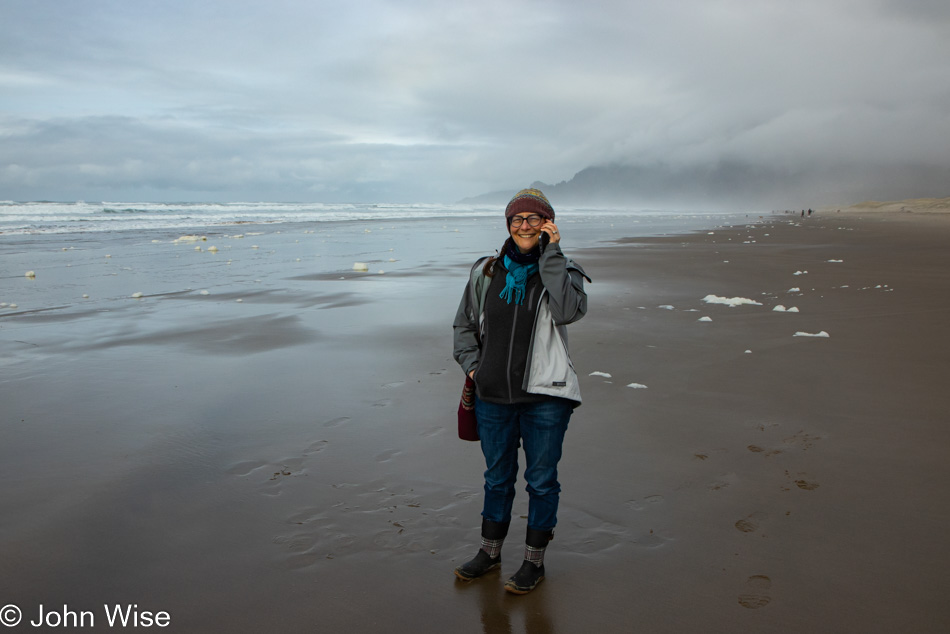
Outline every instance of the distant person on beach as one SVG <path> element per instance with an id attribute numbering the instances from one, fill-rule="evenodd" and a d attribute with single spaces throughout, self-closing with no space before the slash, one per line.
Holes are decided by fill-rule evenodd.
<path id="1" fill-rule="evenodd" d="M 569 359 L 565 325 L 583 318 L 588 304 L 583 279 L 590 281 L 580 266 L 564 256 L 560 247 L 561 234 L 554 221 L 555 213 L 547 198 L 537 189 L 523 189 L 512 198 L 505 211 L 509 236 L 497 256 L 481 258 L 474 263 L 454 321 L 454 357 L 476 386 L 475 410 L 481 447 L 486 463 L 480 549 L 474 558 L 454 569 L 458 578 L 468 582 L 500 566 L 502 544 L 508 533 L 517 479 L 519 446 L 524 447 L 529 505 L 524 560 L 519 570 L 503 585 L 507 591 L 518 595 L 532 591 L 544 577 L 544 555 L 556 524 L 560 489 L 556 468 L 561 457 L 563 440 L 573 409 L 581 403 L 577 376 Z"/>

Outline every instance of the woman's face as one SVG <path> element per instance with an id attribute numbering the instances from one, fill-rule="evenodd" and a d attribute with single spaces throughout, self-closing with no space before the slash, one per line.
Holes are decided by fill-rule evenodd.
<path id="1" fill-rule="evenodd" d="M 513 216 L 512 219 L 520 217 L 522 220 L 520 226 L 515 227 L 510 220 L 508 226 L 511 237 L 520 252 L 525 253 L 529 252 L 539 244 L 540 234 L 540 224 L 536 227 L 532 227 L 527 219 L 530 217 L 534 222 L 539 218 L 542 224 L 544 219 L 536 214 L 530 214 L 526 213 Z"/>

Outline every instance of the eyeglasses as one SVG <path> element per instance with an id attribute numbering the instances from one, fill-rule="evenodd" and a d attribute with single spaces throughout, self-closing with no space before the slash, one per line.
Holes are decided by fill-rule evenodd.
<path id="1" fill-rule="evenodd" d="M 530 227 L 537 227 L 541 225 L 543 220 L 541 216 L 533 214 L 526 217 L 518 216 L 512 216 L 509 221 L 510 226 L 517 228 L 520 227 L 525 220 Z"/>

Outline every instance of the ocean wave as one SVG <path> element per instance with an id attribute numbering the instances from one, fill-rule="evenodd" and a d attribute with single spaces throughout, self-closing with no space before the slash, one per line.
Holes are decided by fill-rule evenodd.
<path id="1" fill-rule="evenodd" d="M 0 232 L 7 234 L 62 233 L 100 231 L 173 230 L 240 224 L 311 223 L 446 218 L 468 215 L 481 215 L 477 210 L 454 209 L 450 206 L 422 203 L 417 204 L 303 203 L 238 202 L 234 203 L 167 203 L 106 201 L 97 203 L 83 202 L 35 202 L 0 204 Z"/>
<path id="2" fill-rule="evenodd" d="M 468 218 L 503 218 L 501 209 L 494 205 L 410 203 L 289 203 L 251 202 L 154 203 L 150 202 L 20 202 L 2 201 L 0 205 L 0 233 L 9 234 L 45 233 L 66 234 L 73 232 L 164 230 L 172 231 L 187 230 L 199 231 L 204 227 L 244 224 L 288 224 L 401 221 L 405 220 L 438 221 Z M 672 218 L 694 218 L 699 214 L 607 209 L 561 207 L 557 218 L 567 222 L 595 219 L 639 217 L 645 219 L 654 215 Z"/>
<path id="3" fill-rule="evenodd" d="M 106 207 L 102 209 L 102 213 L 111 214 L 129 214 L 150 213 L 146 210 L 136 208 L 132 208 L 116 209 Z"/>

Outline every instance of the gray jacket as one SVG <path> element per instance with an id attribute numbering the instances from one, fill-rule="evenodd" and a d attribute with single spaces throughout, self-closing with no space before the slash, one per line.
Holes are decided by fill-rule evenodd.
<path id="1" fill-rule="evenodd" d="M 587 297 L 584 287 L 584 279 L 590 280 L 579 265 L 564 256 L 557 244 L 551 244 L 545 248 L 539 260 L 539 271 L 544 289 L 540 296 L 534 327 L 531 338 L 523 388 L 526 392 L 566 398 L 580 405 L 581 397 L 577 376 L 569 355 L 565 326 L 582 318 L 587 310 Z M 483 272 L 486 256 L 474 263 L 454 321 L 454 358 L 459 363 L 466 375 L 478 365 L 480 340 L 483 333 L 484 307 L 490 280 Z"/>

